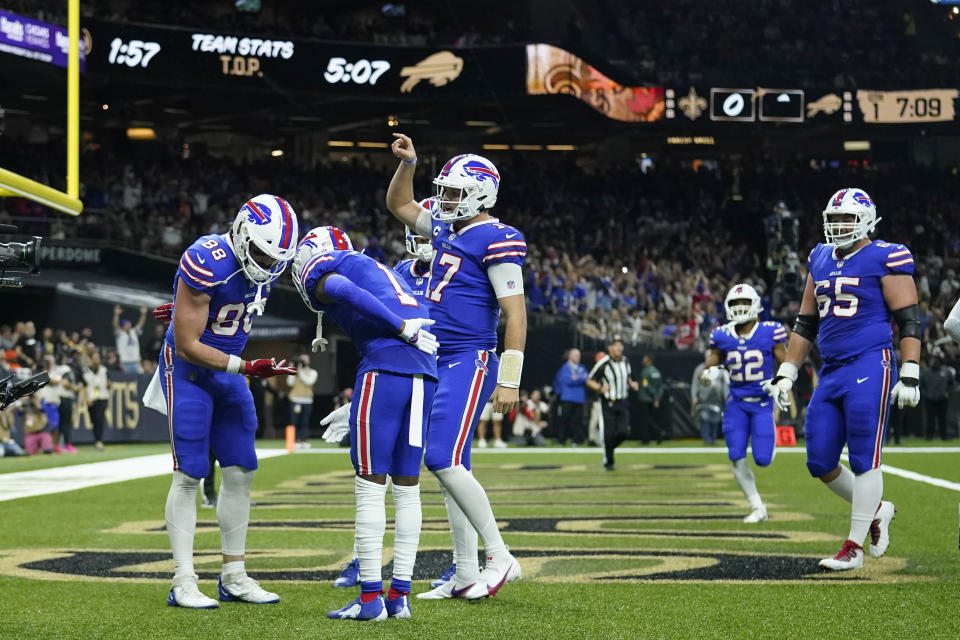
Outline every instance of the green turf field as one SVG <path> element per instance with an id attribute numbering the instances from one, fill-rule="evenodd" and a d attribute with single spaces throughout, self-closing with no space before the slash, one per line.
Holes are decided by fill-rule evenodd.
<path id="1" fill-rule="evenodd" d="M 864 570 L 840 574 L 819 573 L 816 560 L 836 552 L 849 529 L 849 506 L 807 475 L 802 453 L 780 453 L 771 468 L 757 471 L 758 485 L 772 517 L 766 524 L 746 525 L 739 520 L 749 511 L 730 474 L 723 448 L 713 453 L 643 453 L 619 455 L 617 472 L 604 473 L 597 453 L 479 452 L 473 470 L 487 489 L 507 542 L 524 567 L 524 580 L 506 585 L 497 597 L 473 605 L 460 601 L 412 601 L 414 620 L 374 624 L 326 620 L 325 613 L 348 603 L 357 594 L 328 585 L 352 552 L 352 475 L 346 450 L 265 459 L 254 483 L 254 505 L 248 541 L 248 571 L 283 598 L 277 606 L 226 604 L 214 611 L 181 610 L 164 606 L 172 567 L 162 522 L 169 477 L 161 476 L 0 503 L 0 638 L 380 638 L 959 638 L 956 605 L 960 572 L 956 491 L 887 474 L 885 495 L 898 508 L 889 552 L 883 559 L 866 558 Z M 435 481 L 429 476 L 423 481 L 424 526 L 416 578 L 432 578 L 450 562 L 445 514 Z M 887 452 L 886 464 L 959 483 L 958 453 Z M 197 565 L 204 593 L 215 595 L 219 542 L 213 510 L 199 509 Z M 62 464 L 159 453 L 165 447 L 128 445 L 99 454 L 0 460 L 0 474 Z"/>

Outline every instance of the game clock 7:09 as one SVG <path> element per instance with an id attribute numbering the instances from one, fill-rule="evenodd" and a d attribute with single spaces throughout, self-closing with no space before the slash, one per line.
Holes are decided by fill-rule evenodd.
<path id="1" fill-rule="evenodd" d="M 928 89 L 927 90 L 889 91 L 858 90 L 856 96 L 865 123 L 905 123 L 946 122 L 955 120 L 955 110 L 954 101 L 958 96 L 958 89 Z"/>

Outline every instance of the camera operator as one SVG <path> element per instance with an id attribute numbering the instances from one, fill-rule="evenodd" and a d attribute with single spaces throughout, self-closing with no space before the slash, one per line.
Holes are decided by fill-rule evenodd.
<path id="1" fill-rule="evenodd" d="M 309 448 L 310 422 L 312 412 L 314 395 L 313 387 L 318 377 L 318 372 L 310 367 L 309 355 L 301 354 L 296 361 L 297 375 L 287 376 L 287 384 L 290 389 L 289 393 L 290 405 L 290 423 L 296 427 L 296 448 Z"/>
<path id="2" fill-rule="evenodd" d="M 99 351 L 93 350 L 90 360 L 90 366 L 86 368 L 83 373 L 90 410 L 90 417 L 93 424 L 95 446 L 96 450 L 104 450 L 103 438 L 106 422 L 106 410 L 109 396 L 107 372 L 107 368 L 103 365 Z"/>

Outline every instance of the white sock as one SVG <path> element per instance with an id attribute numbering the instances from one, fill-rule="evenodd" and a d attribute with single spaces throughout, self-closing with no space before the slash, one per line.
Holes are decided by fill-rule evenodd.
<path id="1" fill-rule="evenodd" d="M 200 480 L 187 475 L 180 471 L 174 471 L 170 490 L 167 499 L 165 509 L 166 526 L 174 561 L 175 577 L 195 575 L 193 563 L 193 544 L 196 525 L 196 498 Z"/>
<path id="2" fill-rule="evenodd" d="M 441 482 L 440 486 L 446 506 L 453 545 L 453 562 L 456 566 L 454 581 L 456 586 L 462 588 L 476 582 L 479 577 L 479 567 L 477 551 L 479 537 L 477 532 L 470 524 L 466 516 L 457 503 Z"/>
<path id="3" fill-rule="evenodd" d="M 394 542 L 393 579 L 411 581 L 414 567 L 422 524 L 422 512 L 419 485 L 409 486 L 402 486 L 393 484 L 393 497 L 395 508 L 395 531 Z"/>
<path id="4" fill-rule="evenodd" d="M 465 514 L 469 522 L 476 531 L 483 543 L 486 555 L 496 557 L 501 556 L 506 553 L 506 548 L 500 533 L 486 493 L 482 487 L 469 470 L 460 465 L 436 471 L 437 478 L 441 481 Z"/>
<path id="5" fill-rule="evenodd" d="M 221 534 L 222 550 L 223 555 L 245 555 L 245 544 L 250 512 L 250 489 L 255 472 L 235 465 L 222 468 L 222 477 L 219 496 L 217 502 L 216 511 Z"/>
<path id="6" fill-rule="evenodd" d="M 733 462 L 733 473 L 734 477 L 744 494 L 753 510 L 759 509 L 763 507 L 763 503 L 757 491 L 755 477 L 745 457 Z"/>
<path id="7" fill-rule="evenodd" d="M 824 484 L 839 496 L 848 502 L 853 502 L 854 490 L 855 476 L 850 469 L 843 465 L 839 465 L 841 470 L 839 475 L 833 480 Z"/>
<path id="8" fill-rule="evenodd" d="M 873 469 L 862 474 L 855 476 L 853 492 L 850 533 L 848 538 L 858 544 L 862 544 L 868 532 L 882 498 L 883 492 L 883 481 L 881 469 Z"/>
<path id="9" fill-rule="evenodd" d="M 360 570 L 361 582 L 377 582 L 381 581 L 382 547 L 386 524 L 386 515 L 385 502 L 386 486 L 371 482 L 355 476 L 356 522 L 355 544 Z"/>
<path id="10" fill-rule="evenodd" d="M 222 570 L 222 574 L 227 575 L 245 574 L 245 562 L 241 559 L 240 561 L 224 562 Z"/>

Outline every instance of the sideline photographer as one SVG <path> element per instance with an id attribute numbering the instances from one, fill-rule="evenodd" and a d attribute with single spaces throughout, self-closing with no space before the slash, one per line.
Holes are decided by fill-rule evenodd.
<path id="1" fill-rule="evenodd" d="M 300 354 L 296 361 L 297 375 L 287 376 L 287 384 L 289 388 L 290 410 L 290 423 L 296 427 L 296 447 L 301 448 L 309 448 L 310 424 L 312 413 L 314 394 L 313 387 L 318 377 L 318 372 L 310 367 L 310 362 L 308 354 Z"/>

